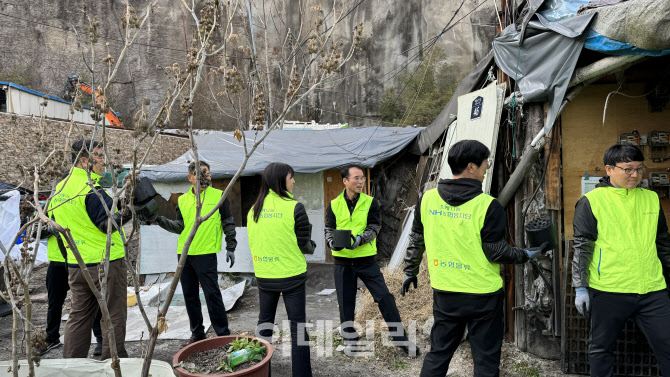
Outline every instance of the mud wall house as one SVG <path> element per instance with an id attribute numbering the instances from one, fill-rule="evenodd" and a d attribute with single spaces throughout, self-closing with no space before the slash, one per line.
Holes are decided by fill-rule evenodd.
<path id="1" fill-rule="evenodd" d="M 670 184 L 667 179 L 670 167 L 670 30 L 667 25 L 670 3 L 641 0 L 607 2 L 536 0 L 527 2 L 519 14 L 503 0 L 501 19 L 517 20 L 500 31 L 494 41 L 492 50 L 460 83 L 453 98 L 434 122 L 420 133 L 410 150 L 421 155 L 423 174 L 419 184 L 422 191 L 434 187 L 438 179 L 450 177 L 445 157 L 452 143 L 465 138 L 481 138 L 464 130 L 471 125 L 475 101 L 495 79 L 496 85 L 505 84 L 500 118 L 489 125 L 497 131 L 495 141 L 480 139 L 495 152 L 495 164 L 491 173 L 490 194 L 497 197 L 509 215 L 508 241 L 522 247 L 528 246 L 524 228 L 531 221 L 542 218 L 551 220 L 557 232 L 558 246 L 534 265 L 501 266 L 506 292 L 506 336 L 519 348 L 542 357 L 561 359 L 564 373 L 588 374 L 588 325 L 574 307 L 574 291 L 571 286 L 572 220 L 576 201 L 605 175 L 602 159 L 605 150 L 613 144 L 636 144 L 644 152 L 647 169 L 642 185 L 658 193 L 666 218 L 670 220 Z M 617 344 L 615 375 L 646 376 L 659 375 L 656 362 L 641 331 L 630 320 Z M 482 111 L 494 112 L 493 106 Z"/>
<path id="2" fill-rule="evenodd" d="M 341 167 L 351 164 L 358 164 L 365 168 L 367 177 L 365 191 L 381 199 L 384 218 L 388 212 L 390 220 L 383 225 L 380 249 L 380 256 L 389 255 L 394 246 L 399 223 L 396 205 L 388 205 L 392 202 L 406 203 L 409 191 L 401 189 L 414 179 L 414 174 L 406 173 L 396 178 L 389 175 L 394 166 L 414 171 L 416 166 L 415 157 L 411 155 L 405 163 L 406 148 L 415 138 L 421 128 L 409 127 L 399 128 L 363 127 L 359 128 L 312 130 L 276 130 L 271 132 L 250 158 L 241 176 L 230 189 L 228 197 L 236 224 L 238 246 L 236 252 L 236 262 L 231 270 L 225 263 L 224 258 L 219 258 L 219 272 L 254 272 L 246 231 L 246 217 L 258 195 L 262 172 L 270 162 L 283 162 L 291 165 L 296 172 L 294 191 L 295 198 L 304 204 L 313 227 L 311 236 L 317 245 L 315 253 L 305 257 L 310 262 L 332 262 L 331 252 L 326 246 L 324 235 L 325 211 L 328 203 L 344 190 L 340 171 Z M 199 159 L 210 163 L 213 182 L 213 187 L 224 190 L 244 159 L 244 146 L 230 132 L 200 131 L 194 136 L 198 146 Z M 156 225 L 141 226 L 141 238 L 140 273 L 149 274 L 173 271 L 176 266 L 175 252 L 178 235 L 169 233 Z M 143 174 L 149 178 L 160 195 L 163 209 L 168 216 L 173 216 L 178 197 L 191 187 L 187 179 L 187 165 L 194 160 L 190 151 L 170 163 L 146 169 Z M 262 136 L 262 131 L 245 131 L 248 149 L 252 146 L 254 140 Z M 380 181 L 387 182 L 388 190 L 380 185 Z"/>

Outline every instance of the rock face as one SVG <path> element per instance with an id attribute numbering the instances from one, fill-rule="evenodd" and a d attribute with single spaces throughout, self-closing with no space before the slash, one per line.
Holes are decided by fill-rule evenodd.
<path id="1" fill-rule="evenodd" d="M 355 126 L 384 124 L 375 120 L 379 99 L 386 88 L 396 85 L 398 75 L 415 69 L 420 60 L 422 46 L 429 46 L 432 40 L 449 22 L 462 0 L 345 0 L 337 5 L 337 13 L 348 14 L 337 26 L 335 38 L 344 42 L 344 48 L 351 44 L 353 27 L 363 20 L 365 37 L 362 48 L 347 65 L 293 113 L 291 117 L 313 119 L 322 122 L 347 122 Z M 89 27 L 87 15 L 100 21 L 100 40 L 95 46 L 96 81 L 107 75 L 107 68 L 102 61 L 109 49 L 111 55 L 117 57 L 123 45 L 124 31 L 119 24 L 125 5 L 122 1 L 39 0 L 31 2 L 0 3 L 0 32 L 6 37 L 0 39 L 0 78 L 21 83 L 31 88 L 54 95 L 61 95 L 64 82 L 69 75 L 78 74 L 90 81 L 91 75 L 82 59 L 82 48 L 90 65 L 90 47 L 87 36 Z M 191 46 L 194 29 L 192 18 L 177 0 L 161 0 L 152 10 L 145 28 L 121 65 L 108 96 L 114 109 L 119 112 L 125 123 L 129 123 L 145 97 L 151 100 L 150 113 L 155 113 L 166 94 L 170 80 L 164 69 L 176 62 L 186 63 L 186 43 Z M 448 53 L 445 61 L 455 78 L 463 77 L 488 50 L 495 33 L 495 10 L 492 3 L 486 2 L 440 37 L 436 44 Z M 196 127 L 230 130 L 236 127 L 235 120 L 219 112 L 211 94 L 221 90 L 221 77 L 208 76 L 198 91 L 203 97 L 194 107 Z M 300 18 L 296 1 L 283 0 L 271 3 L 286 15 L 283 19 L 286 27 L 297 26 Z M 331 2 L 318 0 L 306 6 L 321 5 L 326 27 L 332 24 Z M 454 19 L 452 24 L 471 11 L 482 1 L 466 1 Z M 144 15 L 149 1 L 139 0 L 132 2 L 139 16 Z M 182 126 L 177 104 L 170 129 Z M 261 48 L 263 31 L 255 21 L 256 44 Z M 277 50 L 281 42 L 268 36 L 268 49 Z M 274 72 L 280 71 L 276 63 L 271 63 Z M 210 65 L 218 67 L 221 63 L 213 60 Z M 267 33 L 271 35 L 274 26 L 270 26 Z M 251 11 L 256 15 L 261 8 Z"/>

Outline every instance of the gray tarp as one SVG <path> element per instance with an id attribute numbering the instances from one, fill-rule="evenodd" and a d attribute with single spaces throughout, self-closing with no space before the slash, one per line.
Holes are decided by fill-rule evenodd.
<path id="1" fill-rule="evenodd" d="M 520 34 L 515 24 L 508 25 L 493 41 L 493 50 L 496 64 L 511 78 L 515 80 L 523 97 L 526 102 L 546 102 L 550 104 L 544 129 L 547 134 L 554 122 L 563 99 L 585 40 L 584 32 L 593 18 L 593 14 L 577 16 L 554 22 L 547 21 L 541 14 L 536 14 L 534 19 L 529 22 L 525 31 L 524 42 L 519 46 Z"/>
<path id="2" fill-rule="evenodd" d="M 435 120 L 429 126 L 422 130 L 416 140 L 410 148 L 409 152 L 419 155 L 423 154 L 443 133 L 447 128 L 457 117 L 457 113 L 458 97 L 481 88 L 481 84 L 486 77 L 489 69 L 493 63 L 493 53 L 491 50 L 473 69 L 464 79 L 460 81 L 453 95 L 445 107 Z"/>
<path id="3" fill-rule="evenodd" d="M 632 0 L 615 4 L 598 7 L 594 9 L 580 9 L 580 13 L 589 14 L 598 13 L 598 17 L 591 26 L 593 30 L 606 37 L 621 42 L 626 42 L 636 47 L 651 50 L 670 50 L 670 0 Z"/>
<path id="4" fill-rule="evenodd" d="M 261 174 L 267 165 L 272 162 L 282 162 L 291 165 L 297 173 L 312 173 L 342 167 L 349 164 L 358 164 L 364 167 L 373 167 L 380 162 L 398 153 L 416 138 L 422 127 L 365 127 L 315 131 L 309 130 L 273 130 L 250 158 L 242 175 L 247 176 Z M 216 179 L 230 177 L 234 175 L 244 159 L 244 147 L 231 132 L 201 131 L 195 137 L 200 159 L 208 162 L 211 166 L 211 176 Z M 193 160 L 191 150 L 172 162 L 143 170 L 142 175 L 154 181 L 165 182 L 182 181 L 186 180 L 188 163 Z M 246 131 L 247 145 L 251 149 L 255 138 L 260 138 L 264 132 Z"/>

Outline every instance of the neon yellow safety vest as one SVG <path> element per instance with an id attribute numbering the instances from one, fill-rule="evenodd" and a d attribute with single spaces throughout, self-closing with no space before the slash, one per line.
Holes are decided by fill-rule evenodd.
<path id="1" fill-rule="evenodd" d="M 223 231 L 219 209 L 210 218 L 200 225 L 189 248 L 188 255 L 199 255 L 217 253 L 222 250 Z M 179 209 L 182 215 L 184 223 L 184 230 L 180 235 L 178 239 L 178 244 L 177 253 L 181 254 L 185 243 L 195 223 L 196 211 L 196 198 L 193 192 L 194 189 L 192 185 L 187 192 L 178 198 Z M 208 214 L 216 205 L 220 201 L 223 191 L 208 186 L 200 195 L 200 199 L 202 203 L 201 216 Z"/>
<path id="2" fill-rule="evenodd" d="M 306 272 L 306 260 L 299 248 L 295 231 L 295 223 L 294 212 L 297 201 L 281 197 L 271 190 L 264 200 L 262 209 L 257 223 L 255 222 L 253 208 L 248 212 L 247 225 L 248 237 L 254 268 L 255 275 L 260 278 L 284 278 L 299 275 Z M 293 195 L 288 194 L 292 199 Z"/>
<path id="3" fill-rule="evenodd" d="M 658 195 L 653 191 L 642 189 L 628 189 L 609 187 L 599 187 L 585 194 L 589 201 L 593 214 L 597 221 L 598 234 L 589 270 L 588 285 L 595 289 L 608 292 L 644 294 L 665 289 L 666 284 L 662 271 L 662 265 L 657 255 L 656 238 L 660 205 Z"/>
<path id="4" fill-rule="evenodd" d="M 444 291 L 482 294 L 496 292 L 502 288 L 503 282 L 501 277 L 499 264 L 488 261 L 482 249 L 481 233 L 487 211 L 494 198 L 483 193 L 459 206 L 451 206 L 442 199 L 436 188 L 426 192 L 421 202 L 420 213 L 424 236 L 429 274 L 432 288 Z"/>
<path id="5" fill-rule="evenodd" d="M 371 196 L 361 193 L 354 209 L 351 214 L 344 197 L 346 189 L 338 197 L 331 201 L 331 209 L 336 217 L 336 229 L 351 230 L 353 236 L 357 236 L 364 232 L 367 226 L 367 221 L 368 215 L 373 199 Z M 333 256 L 349 258 L 356 258 L 377 255 L 376 238 L 370 242 L 362 245 L 353 250 L 347 249 L 346 248 L 339 251 L 332 251 Z"/>
<path id="6" fill-rule="evenodd" d="M 91 220 L 86 210 L 85 200 L 87 195 L 91 190 L 88 181 L 87 171 L 76 167 L 71 169 L 69 176 L 56 185 L 56 195 L 49 201 L 47 216 L 53 217 L 58 224 L 70 230 L 73 239 L 83 259 L 86 264 L 100 263 L 104 256 L 107 242 L 107 235 L 99 230 Z M 115 231 L 111 234 L 110 261 L 124 257 L 123 241 L 119 233 Z M 64 262 L 62 255 L 55 236 L 49 236 L 48 241 L 48 260 L 56 262 Z M 76 265 L 77 262 L 66 240 L 62 237 L 67 253 L 68 264 Z M 91 178 L 95 184 L 101 177 L 91 171 Z"/>

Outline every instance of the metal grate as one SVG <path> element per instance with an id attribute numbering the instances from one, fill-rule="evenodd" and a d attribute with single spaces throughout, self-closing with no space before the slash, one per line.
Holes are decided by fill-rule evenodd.
<path id="1" fill-rule="evenodd" d="M 566 240 L 562 290 L 564 314 L 563 319 L 561 347 L 562 347 L 562 369 L 564 373 L 575 374 L 589 374 L 590 370 L 588 356 L 589 326 L 584 318 L 580 316 L 574 304 L 575 293 L 571 283 L 572 240 Z M 629 319 L 618 339 L 615 350 L 615 357 L 614 374 L 618 376 L 659 376 L 660 372 L 656 360 L 645 336 L 636 325 L 633 320 Z"/>

